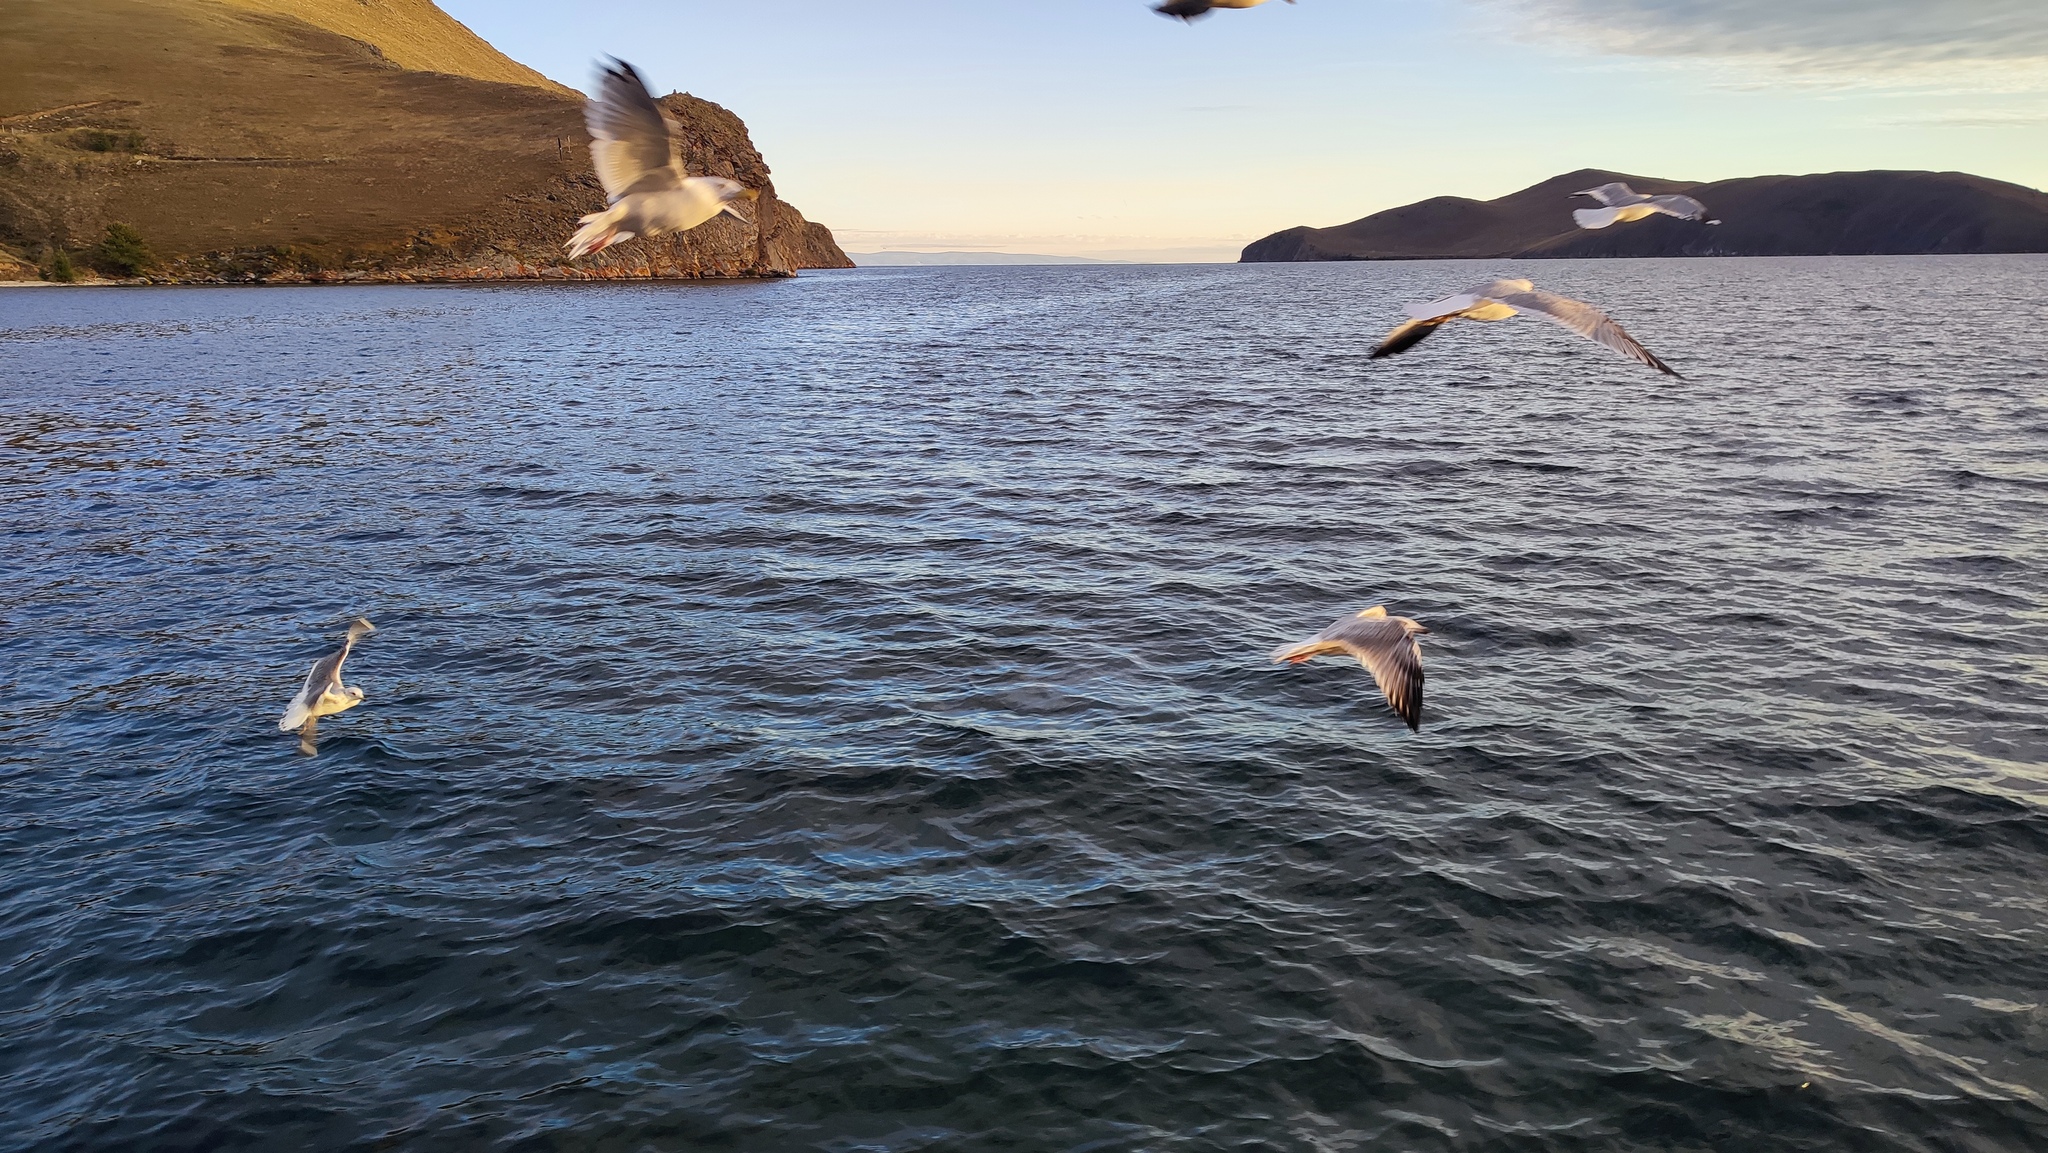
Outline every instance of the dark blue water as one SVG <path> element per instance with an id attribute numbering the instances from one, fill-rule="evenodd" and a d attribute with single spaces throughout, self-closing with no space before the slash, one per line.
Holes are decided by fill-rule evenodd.
<path id="1" fill-rule="evenodd" d="M 743 285 L 6 292 L 0 317 L 0 1149 L 579 1150 L 2024 1150 L 2048 1144 L 2048 316 L 2048 259 L 1966 258 L 864 271 Z M 1534 319 L 1454 327 L 1398 360 L 1363 359 L 1399 309 L 1506 271 L 1601 303 L 1688 377 L 1671 381 Z M 1270 666 L 1268 650 L 1376 602 L 1429 624 L 1424 729 L 1407 734 L 1354 663 Z M 367 702 L 324 723 L 313 758 L 274 725 L 301 678 L 356 613 L 379 625 L 348 664 Z"/>

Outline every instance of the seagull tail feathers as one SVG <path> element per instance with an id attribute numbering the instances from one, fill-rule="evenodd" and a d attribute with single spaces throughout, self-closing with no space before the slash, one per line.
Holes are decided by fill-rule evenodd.
<path id="1" fill-rule="evenodd" d="M 1300 642 L 1281 646 L 1272 652 L 1272 661 L 1277 662 L 1301 663 L 1326 652 L 1341 651 L 1341 646 L 1336 646 L 1317 637 Z"/>
<path id="2" fill-rule="evenodd" d="M 1620 216 L 1619 209 L 1610 207 L 1595 209 L 1574 209 L 1573 216 L 1579 227 L 1583 229 L 1601 229 L 1613 224 Z"/>
<path id="3" fill-rule="evenodd" d="M 633 238 L 635 233 L 621 230 L 618 226 L 623 217 L 615 208 L 604 212 L 587 215 L 580 219 L 580 227 L 565 245 L 568 260 L 573 260 Z"/>
<path id="4" fill-rule="evenodd" d="M 304 726 L 312 717 L 311 712 L 302 700 L 295 699 L 290 704 L 279 722 L 279 730 L 285 732 L 295 732 Z"/>

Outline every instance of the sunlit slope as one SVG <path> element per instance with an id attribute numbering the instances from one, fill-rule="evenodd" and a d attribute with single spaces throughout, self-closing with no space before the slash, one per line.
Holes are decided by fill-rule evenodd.
<path id="1" fill-rule="evenodd" d="M 231 6 L 251 11 L 294 17 L 310 25 L 376 46 L 385 58 L 405 69 L 445 73 L 496 82 L 529 85 L 566 93 L 570 90 L 501 54 L 488 43 L 427 0 L 221 0 Z"/>
<path id="2" fill-rule="evenodd" d="M 773 197 L 768 171 L 737 118 L 715 105 L 680 96 L 671 100 L 699 168 L 764 188 L 759 230 L 728 220 L 661 244 L 637 244 L 561 269 L 559 246 L 579 215 L 603 206 L 585 145 L 581 95 L 527 79 L 509 83 L 398 66 L 392 53 L 459 40 L 419 40 L 373 28 L 360 29 L 394 50 L 263 8 L 343 6 L 324 0 L 0 0 L 0 242 L 33 261 L 90 245 L 113 220 L 134 225 L 177 278 L 270 278 L 282 274 L 482 276 L 598 273 L 608 275 L 754 275 L 843 261 L 825 233 Z M 345 0 L 371 14 L 438 12 L 422 0 Z M 473 60 L 511 65 L 479 42 Z"/>

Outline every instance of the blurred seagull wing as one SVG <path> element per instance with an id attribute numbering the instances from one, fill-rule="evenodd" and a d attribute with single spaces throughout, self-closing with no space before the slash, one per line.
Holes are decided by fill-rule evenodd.
<path id="1" fill-rule="evenodd" d="M 341 650 L 322 658 L 314 664 L 300 690 L 289 703 L 279 723 L 280 731 L 295 731 L 312 717 L 311 710 L 329 690 L 339 687 L 341 666 L 349 652 L 350 644 L 345 642 Z"/>
<path id="2" fill-rule="evenodd" d="M 1423 693 L 1424 677 L 1419 646 L 1399 621 L 1382 616 L 1377 618 L 1346 618 L 1326 629 L 1321 638 L 1341 645 L 1367 668 L 1390 706 L 1412 730 L 1419 730 Z"/>
<path id="3" fill-rule="evenodd" d="M 1640 202 L 1643 198 L 1632 190 L 1626 183 L 1612 182 L 1573 195 L 1591 197 L 1604 206 L 1612 207 Z"/>
<path id="4" fill-rule="evenodd" d="M 1394 355 L 1408 350 L 1429 336 L 1456 315 L 1446 317 L 1409 320 L 1400 325 L 1379 342 L 1368 354 L 1368 359 L 1376 359 Z"/>
<path id="5" fill-rule="evenodd" d="M 679 186 L 684 174 L 679 150 L 679 126 L 661 110 L 634 67 L 616 60 L 602 71 L 599 95 L 587 104 L 585 114 L 594 166 L 611 203 L 629 194 L 672 190 Z"/>
<path id="6" fill-rule="evenodd" d="M 1703 203 L 1692 197 L 1678 194 L 1652 196 L 1646 202 L 1660 212 L 1683 219 L 1692 220 L 1704 219 L 1707 210 Z"/>
<path id="7" fill-rule="evenodd" d="M 1679 374 L 1653 354 L 1604 313 L 1589 304 L 1559 295 L 1534 289 L 1525 281 L 1498 281 L 1483 294 L 1488 298 L 1522 311 L 1538 313 L 1585 338 L 1604 345 L 1660 372 L 1675 376 Z"/>
<path id="8" fill-rule="evenodd" d="M 340 650 L 316 662 L 309 674 L 302 691 L 302 696 L 308 704 L 316 701 L 328 691 L 341 688 L 341 668 L 351 649 L 347 642 Z"/>
<path id="9" fill-rule="evenodd" d="M 1477 305 L 1481 298 L 1475 291 L 1452 296 L 1428 303 L 1407 305 L 1402 309 L 1410 318 L 1417 320 L 1448 319 Z"/>

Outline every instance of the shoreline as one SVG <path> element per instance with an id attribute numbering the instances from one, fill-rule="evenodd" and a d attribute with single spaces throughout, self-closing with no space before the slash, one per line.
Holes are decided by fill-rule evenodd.
<path id="1" fill-rule="evenodd" d="M 591 275 L 442 277 L 399 275 L 364 275 L 328 277 L 188 278 L 83 279 L 70 282 L 38 280 L 0 280 L 0 289 L 56 288 L 230 287 L 253 288 L 511 284 L 662 283 L 735 283 L 768 282 L 796 279 L 798 272 L 727 276 Z"/>

